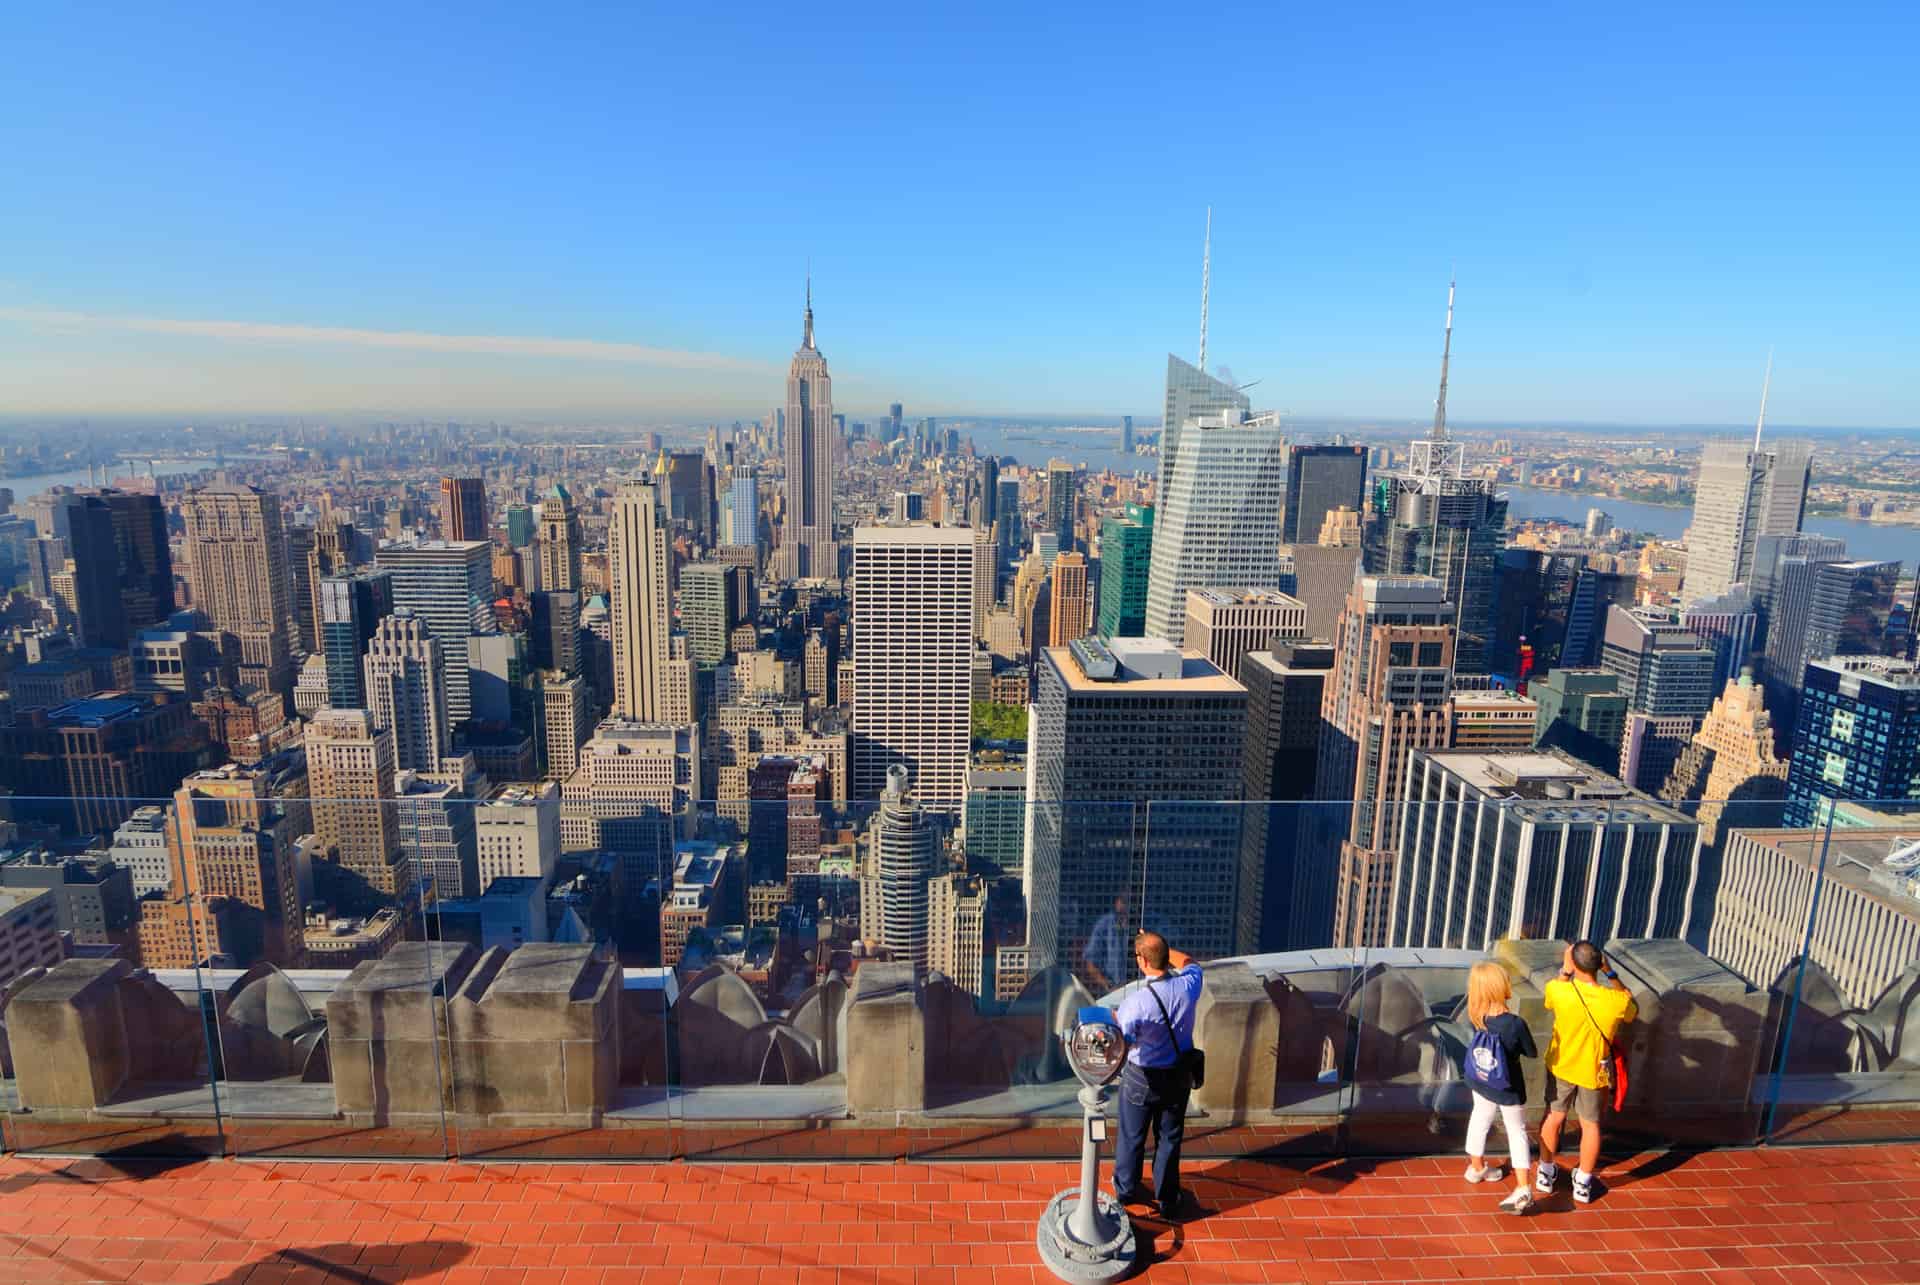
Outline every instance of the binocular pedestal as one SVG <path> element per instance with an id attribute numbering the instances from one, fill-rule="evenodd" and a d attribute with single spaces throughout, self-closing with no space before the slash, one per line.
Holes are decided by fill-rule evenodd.
<path id="1" fill-rule="evenodd" d="M 1038 1248 L 1045 1265 L 1061 1280 L 1091 1284 L 1116 1280 L 1132 1267 L 1136 1251 L 1136 1237 L 1129 1217 L 1109 1192 L 1101 1190 L 1099 1182 L 1099 1138 L 1104 1136 L 1106 1085 L 1084 1085 L 1077 1095 L 1084 1112 L 1080 1185 L 1055 1195 L 1042 1214 L 1037 1231 Z"/>

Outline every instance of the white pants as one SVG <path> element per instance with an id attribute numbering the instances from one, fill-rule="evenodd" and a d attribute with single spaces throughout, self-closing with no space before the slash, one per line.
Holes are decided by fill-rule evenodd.
<path id="1" fill-rule="evenodd" d="M 1467 1133 L 1466 1152 L 1475 1159 L 1484 1158 L 1491 1127 L 1497 1114 L 1500 1118 L 1508 1143 L 1510 1160 L 1516 1170 L 1527 1168 L 1531 1164 L 1524 1109 L 1521 1105 L 1497 1104 L 1475 1092 Z"/>

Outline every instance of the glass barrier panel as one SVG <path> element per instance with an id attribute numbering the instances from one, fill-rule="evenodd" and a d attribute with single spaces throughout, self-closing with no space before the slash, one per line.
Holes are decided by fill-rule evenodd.
<path id="1" fill-rule="evenodd" d="M 1789 801 L 1789 819 L 1806 827 L 1784 834 L 1762 830 L 1741 831 L 1729 849 L 1722 906 L 1714 931 L 1725 952 L 1769 988 L 1770 1010 L 1777 1027 L 1765 1131 L 1769 1141 L 1798 1143 L 1900 1140 L 1920 1135 L 1920 910 L 1920 799 L 1850 800 L 1817 796 Z"/>
<path id="2" fill-rule="evenodd" d="M 223 944 L 213 935 L 227 926 L 181 864 L 178 837 L 169 823 L 168 800 L 15 796 L 8 801 L 20 842 L 7 857 L 0 910 L 6 976 L 0 976 L 0 1071 L 8 1116 L 7 1141 L 14 1149 L 120 1157 L 197 1157 L 223 1154 L 223 1100 L 215 1079 L 220 1059 L 211 1035 L 218 1008 L 204 961 Z M 137 873 L 113 859 L 117 835 L 136 833 L 141 857 Z"/>

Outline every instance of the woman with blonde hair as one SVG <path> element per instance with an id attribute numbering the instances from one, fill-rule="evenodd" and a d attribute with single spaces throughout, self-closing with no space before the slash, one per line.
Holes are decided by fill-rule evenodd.
<path id="1" fill-rule="evenodd" d="M 1491 960 L 1475 963 L 1468 978 L 1467 1012 L 1473 1033 L 1463 1061 L 1463 1075 L 1472 1090 L 1473 1102 L 1465 1146 L 1470 1160 L 1464 1176 L 1470 1184 L 1501 1178 L 1500 1165 L 1488 1166 L 1485 1160 L 1486 1146 L 1495 1116 L 1500 1118 L 1508 1143 L 1515 1189 L 1499 1206 L 1518 1215 L 1528 1212 L 1534 1203 L 1529 1179 L 1530 1155 L 1524 1111 L 1525 1087 L 1519 1059 L 1539 1056 L 1529 1029 L 1509 1008 L 1513 992 L 1506 968 Z"/>

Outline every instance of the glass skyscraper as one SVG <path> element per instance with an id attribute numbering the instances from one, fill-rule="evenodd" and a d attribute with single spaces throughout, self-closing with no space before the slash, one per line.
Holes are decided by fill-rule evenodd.
<path id="1" fill-rule="evenodd" d="M 1095 632 L 1105 638 L 1143 636 L 1146 628 L 1146 607 L 1155 507 L 1128 503 L 1124 516 L 1104 519 L 1100 544 L 1101 578 Z"/>

